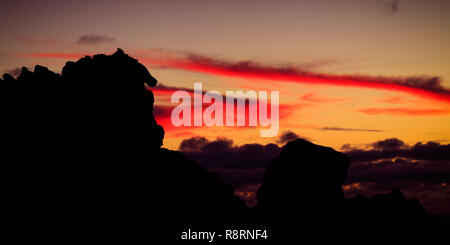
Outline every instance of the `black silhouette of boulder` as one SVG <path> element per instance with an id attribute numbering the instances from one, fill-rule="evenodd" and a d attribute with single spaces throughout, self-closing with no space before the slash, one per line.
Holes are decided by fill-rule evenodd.
<path id="1" fill-rule="evenodd" d="M 0 91 L 6 109 L 2 140 L 8 147 L 4 163 L 8 168 L 7 186 L 14 186 L 14 190 L 10 189 L 12 198 L 8 199 L 12 206 L 25 210 L 20 214 L 37 221 L 46 220 L 54 224 L 69 224 L 74 226 L 83 221 L 90 220 L 82 227 L 96 227 L 98 222 L 112 220 L 116 217 L 109 208 L 116 201 L 113 197 L 125 189 L 126 193 L 136 193 L 128 202 L 139 196 L 133 205 L 142 205 L 142 209 L 137 210 L 139 216 L 145 210 L 151 210 L 144 215 L 147 222 L 163 226 L 162 221 L 169 221 L 170 231 L 177 231 L 188 224 L 219 224 L 241 222 L 247 209 L 244 202 L 235 195 L 232 187 L 221 182 L 219 177 L 186 158 L 182 153 L 161 149 L 164 131 L 153 116 L 154 97 L 151 89 L 157 82 L 144 66 L 119 49 L 114 54 L 87 56 L 75 62 L 67 62 L 60 75 L 40 66 L 36 66 L 33 72 L 24 67 L 17 79 L 7 74 L 3 76 Z M 137 84 L 144 83 L 144 105 L 137 99 Z M 130 183 L 136 183 L 135 187 L 126 190 Z M 127 167 L 134 170 L 130 173 L 126 172 Z M 163 215 L 163 219 L 154 219 L 159 215 Z"/>
<path id="2" fill-rule="evenodd" d="M 6 82 L 13 82 L 15 81 L 14 77 L 7 73 L 6 72 L 3 76 L 3 80 Z"/>
<path id="3" fill-rule="evenodd" d="M 142 153 L 154 149 L 159 150 L 162 138 L 161 127 L 157 125 L 151 113 L 152 105 L 142 105 L 137 98 L 137 85 L 142 82 L 146 86 L 154 86 L 156 81 L 144 66 L 120 50 L 111 55 L 101 55 L 87 56 L 75 62 L 67 62 L 60 75 L 38 65 L 31 71 L 24 67 L 17 79 L 7 74 L 3 75 L 4 79 L 0 85 L 0 94 L 4 118 L 2 128 L 2 142 L 4 146 L 3 163 L 8 198 L 4 204 L 21 210 L 16 217 L 17 222 L 23 222 L 23 216 L 33 225 L 43 226 L 40 222 L 45 221 L 50 225 L 47 230 L 60 229 L 65 232 L 70 230 L 77 232 L 80 228 L 87 230 L 94 227 L 98 227 L 98 223 L 116 219 L 111 210 L 117 201 L 115 197 L 130 183 L 125 179 L 143 180 L 135 175 L 145 175 L 143 160 L 148 163 L 146 156 L 142 157 Z M 125 174 L 125 170 L 133 166 L 139 166 L 140 170 L 132 174 Z M 139 127 L 142 110 L 146 116 L 143 127 Z M 154 96 L 146 91 L 150 98 Z"/>
<path id="4" fill-rule="evenodd" d="M 395 190 L 386 194 L 377 194 L 370 199 L 361 195 L 352 198 L 346 199 L 346 214 L 348 218 L 349 224 L 355 225 L 372 226 L 397 227 L 423 227 L 437 225 L 437 220 L 427 212 L 417 199 L 407 199 L 400 190 Z"/>
<path id="5" fill-rule="evenodd" d="M 262 182 L 257 195 L 258 202 L 257 209 L 262 219 L 277 223 L 293 221 L 310 224 L 331 223 L 340 223 L 344 222 L 342 215 L 345 198 L 341 186 L 344 182 L 346 178 L 346 171 L 350 164 L 350 158 L 345 155 L 330 148 L 317 145 L 302 139 L 297 139 L 286 144 L 277 158 L 273 159 L 266 169 Z"/>

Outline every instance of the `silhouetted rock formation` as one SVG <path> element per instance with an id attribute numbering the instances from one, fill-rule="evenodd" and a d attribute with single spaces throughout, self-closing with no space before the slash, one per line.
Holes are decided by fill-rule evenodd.
<path id="1" fill-rule="evenodd" d="M 376 195 L 370 199 L 360 195 L 346 200 L 346 214 L 350 224 L 356 225 L 373 226 L 379 225 L 384 227 L 388 226 L 393 227 L 395 226 L 422 227 L 434 225 L 438 222 L 430 215 L 426 211 L 417 199 L 412 199 L 408 200 L 401 191 L 396 190 L 386 194 L 380 194 Z"/>
<path id="2" fill-rule="evenodd" d="M 10 74 L 6 73 L 3 75 L 3 80 L 6 82 L 13 82 L 15 81 L 14 76 L 13 78 Z"/>
<path id="3" fill-rule="evenodd" d="M 155 181 L 156 185 L 150 185 L 152 188 L 148 195 L 151 195 L 150 203 L 157 204 L 152 216 L 159 216 L 151 222 L 157 224 L 164 235 L 159 234 L 166 239 L 175 240 L 181 239 L 180 234 L 189 228 L 195 231 L 218 231 L 224 229 L 224 224 L 239 224 L 243 223 L 248 209 L 244 201 L 235 195 L 233 188 L 229 185 L 221 182 L 218 175 L 210 172 L 193 161 L 187 159 L 183 153 L 176 151 L 172 151 L 165 149 L 161 149 L 159 153 L 151 156 L 151 170 L 148 177 L 151 181 Z"/>
<path id="4" fill-rule="evenodd" d="M 128 174 L 118 174 L 128 167 L 140 165 L 143 159 L 141 149 L 148 150 L 156 144 L 159 151 L 162 134 L 152 115 L 144 112 L 148 116 L 147 125 L 138 126 L 142 119 L 140 113 L 142 104 L 137 99 L 137 84 L 143 83 L 153 87 L 156 81 L 142 64 L 125 54 L 120 49 L 112 55 L 96 55 L 92 57 L 87 56 L 75 62 L 68 62 L 62 70 L 62 75 L 57 74 L 41 66 L 36 66 L 32 72 L 25 67 L 16 79 L 6 73 L 0 85 L 0 94 L 3 109 L 2 140 L 4 147 L 3 161 L 5 180 L 10 196 L 5 204 L 20 210 L 15 220 L 22 223 L 25 216 L 32 226 L 45 221 L 52 226 L 47 230 L 61 229 L 63 233 L 70 230 L 97 228 L 99 222 L 104 222 L 116 218 L 111 215 L 114 196 L 127 185 Z M 143 110 L 151 111 L 151 106 L 144 106 Z M 145 174 L 140 169 L 138 174 Z M 82 222 L 82 227 L 77 223 Z"/>
<path id="5" fill-rule="evenodd" d="M 45 219 L 53 223 L 75 224 L 82 220 L 91 220 L 83 227 L 96 226 L 97 221 L 115 218 L 104 202 L 110 201 L 112 190 L 121 190 L 126 184 L 124 178 L 132 177 L 144 191 L 141 204 L 151 211 L 151 216 L 164 213 L 164 221 L 169 221 L 171 227 L 181 227 L 185 224 L 202 223 L 212 223 L 219 224 L 239 222 L 247 208 L 244 202 L 234 195 L 232 187 L 221 182 L 218 177 L 193 162 L 186 159 L 182 153 L 160 149 L 165 131 L 157 123 L 153 115 L 154 96 L 150 89 L 157 83 L 144 66 L 120 50 L 112 55 L 101 55 L 87 56 L 75 62 L 67 62 L 60 75 L 40 66 L 36 66 L 33 72 L 24 67 L 17 79 L 7 74 L 3 75 L 0 91 L 6 107 L 2 141 L 8 146 L 4 164 L 9 167 L 7 185 L 16 187 L 11 192 L 11 205 L 23 209 L 22 215 L 38 221 Z M 137 100 L 137 85 L 144 82 L 144 105 Z M 122 173 L 125 165 L 138 166 L 138 170 L 130 175 Z M 137 125 L 143 119 L 143 128 Z M 159 220 L 148 220 L 160 224 Z"/>
<path id="6" fill-rule="evenodd" d="M 40 83 L 40 84 L 44 83 L 45 85 L 53 83 L 52 85 L 56 85 L 55 82 L 60 82 L 61 80 L 61 76 L 51 71 L 47 68 L 39 65 L 36 65 L 34 71 L 34 72 L 29 71 L 26 67 L 22 67 L 21 74 L 17 77 L 17 81 L 21 82 L 30 83 L 36 83 L 34 84 Z"/>
<path id="7" fill-rule="evenodd" d="M 149 149 L 152 151 L 158 151 L 163 143 L 164 131 L 162 127 L 158 125 L 154 117 L 153 112 L 154 97 L 152 91 L 148 87 L 144 86 L 144 105 L 150 105 L 146 108 L 144 108 L 143 113 L 144 123 L 146 130 L 147 128 L 148 133 L 144 133 L 144 141 L 149 140 Z"/>
<path id="8" fill-rule="evenodd" d="M 243 201 L 233 194 L 233 188 L 221 182 L 217 174 L 211 173 L 194 162 L 187 159 L 182 153 L 161 148 L 164 132 L 153 116 L 154 97 L 151 88 L 157 83 L 144 66 L 119 49 L 112 55 L 101 55 L 87 56 L 75 62 L 67 62 L 60 75 L 40 66 L 36 66 L 33 72 L 24 67 L 16 80 L 6 73 L 0 83 L 0 96 L 3 100 L 4 118 L 2 141 L 5 153 L 4 158 L 7 192 L 6 204 L 21 210 L 16 222 L 22 222 L 23 218 L 31 219 L 30 225 L 41 225 L 40 221 L 45 220 L 53 224 L 49 230 L 54 234 L 56 228 L 65 229 L 64 223 L 76 226 L 77 222 L 83 222 L 83 229 L 96 230 L 98 223 L 116 218 L 110 209 L 111 195 L 127 186 L 128 179 L 136 180 L 141 200 L 137 201 L 151 214 L 147 221 L 159 224 L 169 232 L 178 232 L 188 224 L 207 224 L 206 229 L 223 228 L 223 224 L 249 223 L 288 224 L 293 221 L 302 224 L 373 223 L 423 221 L 428 221 L 429 217 L 416 200 L 406 200 L 402 194 L 397 192 L 368 199 L 361 197 L 345 200 L 341 186 L 345 181 L 350 160 L 346 155 L 329 148 L 316 145 L 301 139 L 291 141 L 283 147 L 279 156 L 272 160 L 266 170 L 258 195 L 258 204 L 248 216 L 248 209 Z M 140 82 L 144 83 L 144 108 L 137 99 L 137 87 Z M 126 165 L 138 169 L 130 174 L 123 173 Z M 137 127 L 140 120 L 143 112 L 144 127 Z M 152 218 L 161 214 L 164 224 Z"/>
<path id="9" fill-rule="evenodd" d="M 213 224 L 236 223 L 241 221 L 246 210 L 244 201 L 235 196 L 232 187 L 221 182 L 217 174 L 211 173 L 193 161 L 189 160 L 180 152 L 163 149 L 160 151 L 161 167 L 158 178 L 165 179 L 165 185 L 160 187 L 164 189 L 164 205 L 171 208 L 167 209 L 172 218 L 170 222 L 177 222 L 181 224 L 194 224 L 198 223 Z"/>
<path id="10" fill-rule="evenodd" d="M 302 139 L 297 139 L 286 144 L 283 148 L 279 156 L 272 161 L 267 168 L 261 186 L 258 191 L 258 210 L 263 219 L 272 222 L 287 222 L 288 220 L 308 224 L 320 224 L 342 222 L 343 205 L 345 198 L 341 186 L 344 182 L 346 178 L 346 171 L 350 164 L 350 160 L 346 155 L 329 148 L 316 145 Z"/>

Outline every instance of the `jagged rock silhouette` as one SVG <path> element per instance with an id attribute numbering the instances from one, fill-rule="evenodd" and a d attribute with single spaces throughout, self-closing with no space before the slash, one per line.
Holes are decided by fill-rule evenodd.
<path id="1" fill-rule="evenodd" d="M 148 118 L 144 127 L 139 127 L 137 122 L 141 122 L 141 101 L 137 99 L 137 84 L 144 83 L 144 86 L 154 86 L 156 81 L 144 66 L 119 49 L 112 55 L 101 55 L 87 56 L 75 62 L 67 62 L 60 75 L 38 65 L 31 72 L 25 67 L 16 79 L 7 74 L 3 75 L 0 90 L 4 115 L 2 141 L 5 145 L 3 159 L 9 195 L 6 205 L 22 210 L 16 220 L 23 223 L 23 216 L 32 224 L 43 228 L 42 220 L 51 225 L 47 230 L 57 230 L 63 232 L 83 230 L 93 231 L 100 225 L 97 223 L 115 219 L 111 214 L 111 204 L 118 202 L 112 198 L 129 183 L 124 180 L 132 176 L 123 173 L 127 165 L 134 166 L 142 161 L 142 149 L 149 150 L 160 147 L 162 133 L 151 113 L 151 106 L 143 106 L 144 113 Z M 145 171 L 136 171 L 141 175 Z"/>
<path id="2" fill-rule="evenodd" d="M 75 62 L 67 62 L 60 75 L 40 66 L 36 66 L 33 72 L 24 67 L 17 79 L 7 74 L 3 75 L 0 91 L 6 106 L 3 142 L 9 146 L 6 165 L 10 167 L 8 185 L 16 187 L 11 193 L 11 206 L 20 207 L 25 210 L 22 215 L 33 218 L 37 222 L 44 219 L 57 223 L 61 222 L 75 224 L 83 220 L 93 220 L 84 227 L 96 227 L 96 221 L 114 219 L 104 202 L 109 199 L 110 189 L 121 190 L 126 184 L 124 178 L 131 177 L 137 182 L 137 187 L 146 191 L 135 195 L 141 197 L 139 203 L 152 212 L 148 220 L 163 226 L 159 221 L 170 221 L 166 231 L 175 232 L 182 228 L 184 224 L 205 223 L 223 224 L 239 222 L 247 209 L 244 202 L 234 195 L 232 187 L 221 182 L 217 174 L 212 174 L 202 167 L 184 157 L 182 153 L 161 149 L 164 131 L 157 123 L 153 115 L 154 98 L 151 87 L 156 85 L 157 81 L 144 66 L 119 49 L 114 54 L 87 56 Z M 144 83 L 144 105 L 137 99 L 137 83 Z M 129 176 L 122 173 L 125 165 L 136 166 L 140 169 Z M 164 214 L 163 220 L 153 219 L 156 214 Z M 144 119 L 143 128 L 137 125 Z"/>
<path id="3" fill-rule="evenodd" d="M 277 224 L 289 221 L 312 224 L 383 223 L 395 219 L 399 221 L 429 220 L 421 205 L 416 201 L 407 201 L 398 193 L 366 199 L 361 197 L 345 200 L 341 186 L 345 180 L 350 160 L 345 154 L 299 139 L 290 142 L 284 146 L 279 156 L 272 161 L 267 168 L 258 195 L 258 205 L 251 210 L 234 194 L 231 186 L 222 182 L 219 177 L 185 157 L 182 153 L 161 148 L 165 132 L 153 115 L 154 96 L 150 89 L 158 82 L 142 64 L 119 49 L 114 54 L 87 56 L 75 62 L 67 62 L 60 75 L 38 65 L 33 72 L 24 67 L 17 79 L 8 74 L 4 74 L 0 84 L 0 92 L 4 107 L 3 141 L 6 145 L 4 157 L 8 175 L 6 182 L 10 193 L 9 205 L 23 209 L 21 216 L 31 218 L 37 226 L 40 220 L 50 220 L 53 224 L 72 223 L 90 220 L 86 227 L 92 227 L 93 233 L 99 222 L 114 218 L 104 203 L 111 189 L 120 190 L 126 185 L 126 177 L 135 178 L 141 191 L 139 203 L 150 206 L 150 221 L 158 224 L 174 238 L 178 238 L 179 231 L 188 225 L 205 224 L 209 230 L 228 224 L 250 223 Z M 126 176 L 122 173 L 126 165 L 139 165 L 137 173 Z M 144 82 L 144 104 L 137 100 L 137 85 Z M 162 215 L 164 224 L 153 220 L 155 215 Z M 144 119 L 143 128 L 136 123 Z"/>

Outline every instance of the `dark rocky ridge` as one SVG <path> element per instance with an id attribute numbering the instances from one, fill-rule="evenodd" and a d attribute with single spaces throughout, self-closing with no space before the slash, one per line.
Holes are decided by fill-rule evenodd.
<path id="1" fill-rule="evenodd" d="M 153 115 L 154 98 L 151 88 L 157 83 L 144 66 L 120 50 L 112 55 L 87 56 L 75 62 L 67 62 L 60 75 L 38 65 L 32 73 L 25 68 L 16 80 L 8 74 L 3 75 L 0 86 L 5 109 L 4 142 L 7 146 L 8 186 L 15 186 L 10 194 L 16 197 L 11 204 L 29 211 L 24 213 L 39 220 L 43 215 L 57 223 L 75 223 L 81 220 L 92 219 L 91 226 L 108 218 L 109 211 L 104 202 L 111 190 L 122 190 L 128 180 L 137 181 L 139 205 L 149 211 L 148 220 L 166 221 L 174 232 L 188 224 L 206 224 L 210 227 L 241 223 L 260 223 L 283 227 L 295 223 L 302 226 L 312 224 L 350 224 L 377 225 L 381 224 L 426 225 L 434 222 L 417 201 L 406 200 L 399 192 L 377 196 L 371 199 L 361 197 L 345 200 L 341 186 L 345 180 L 350 161 L 347 156 L 332 149 L 301 140 L 289 142 L 267 168 L 258 196 L 258 206 L 250 210 L 234 193 L 231 186 L 221 182 L 217 174 L 211 173 L 179 152 L 161 149 L 164 131 Z M 144 82 L 144 100 L 143 109 L 137 98 L 137 84 Z M 143 111 L 144 127 L 138 127 L 138 122 L 143 122 L 139 110 Z M 124 169 L 131 166 L 134 171 L 124 174 Z M 162 219 L 154 219 L 162 213 Z M 131 193 L 135 190 L 124 190 Z"/>

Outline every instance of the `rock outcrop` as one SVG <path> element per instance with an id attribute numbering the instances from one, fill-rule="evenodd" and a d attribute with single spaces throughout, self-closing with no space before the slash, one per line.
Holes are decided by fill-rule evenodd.
<path id="1" fill-rule="evenodd" d="M 161 148 L 165 132 L 153 115 L 154 96 L 151 89 L 158 82 L 144 66 L 119 49 L 114 54 L 87 56 L 75 62 L 67 62 L 60 75 L 40 66 L 36 66 L 33 72 L 24 67 L 17 79 L 8 74 L 4 74 L 0 86 L 4 117 L 2 142 L 5 146 L 6 185 L 11 197 L 7 199 L 8 204 L 22 210 L 21 216 L 31 218 L 37 222 L 44 219 L 49 220 L 54 224 L 69 223 L 73 224 L 85 220 L 92 220 L 87 226 L 94 228 L 96 223 L 114 218 L 110 212 L 111 197 L 120 192 L 130 194 L 141 208 L 137 213 L 145 218 L 147 222 L 163 225 L 154 216 L 161 215 L 169 225 L 166 231 L 177 232 L 188 224 L 207 224 L 207 229 L 226 224 L 247 223 L 274 224 L 320 225 L 351 224 L 381 224 L 393 221 L 404 224 L 413 221 L 431 221 L 419 202 L 407 200 L 397 192 L 368 199 L 361 197 L 346 200 L 341 187 L 345 180 L 351 159 L 343 153 L 299 139 L 287 143 L 282 149 L 280 155 L 269 164 L 258 192 L 258 205 L 250 210 L 241 199 L 234 195 L 232 186 L 221 182 L 218 176 L 185 157 L 182 153 Z M 137 100 L 137 87 L 144 83 L 144 104 Z M 136 184 L 129 188 L 130 182 Z"/>
<path id="2" fill-rule="evenodd" d="M 261 186 L 258 191 L 258 204 L 257 208 L 261 219 L 277 223 L 285 222 L 289 220 L 306 224 L 339 223 L 345 223 L 343 215 L 345 198 L 341 187 L 346 178 L 346 171 L 350 164 L 350 159 L 344 154 L 327 147 L 319 146 L 302 139 L 297 139 L 286 144 L 277 158 L 273 159 L 266 169 Z"/>
<path id="3" fill-rule="evenodd" d="M 349 224 L 356 225 L 370 226 L 399 227 L 429 227 L 437 224 L 437 220 L 427 212 L 417 199 L 407 199 L 402 192 L 398 190 L 395 190 L 386 194 L 378 194 L 370 198 L 360 195 L 346 200 L 345 211 Z"/>

